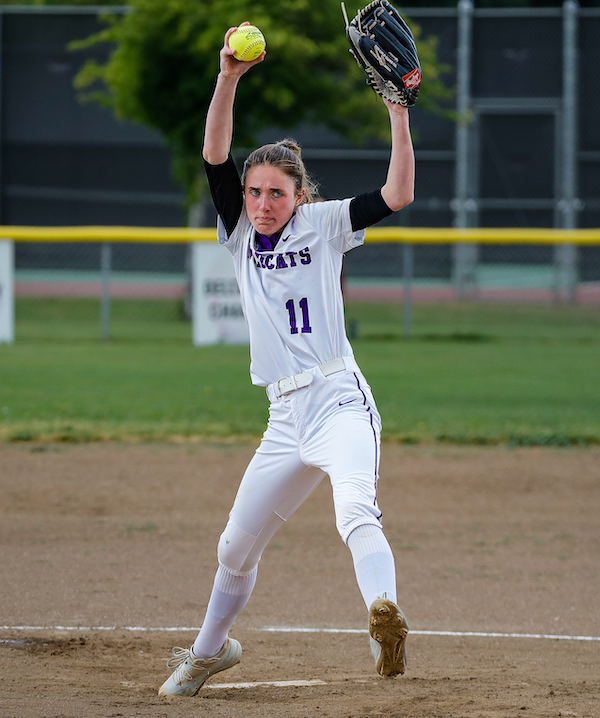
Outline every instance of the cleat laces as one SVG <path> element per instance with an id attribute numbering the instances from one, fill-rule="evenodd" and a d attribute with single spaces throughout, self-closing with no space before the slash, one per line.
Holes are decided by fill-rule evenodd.
<path id="1" fill-rule="evenodd" d="M 191 649 L 177 646 L 172 648 L 173 656 L 166 662 L 167 668 L 176 669 L 173 679 L 175 684 L 180 685 L 184 682 L 189 681 L 196 677 L 199 671 L 206 670 L 218 660 L 218 657 L 206 659 L 200 659 L 194 656 Z"/>

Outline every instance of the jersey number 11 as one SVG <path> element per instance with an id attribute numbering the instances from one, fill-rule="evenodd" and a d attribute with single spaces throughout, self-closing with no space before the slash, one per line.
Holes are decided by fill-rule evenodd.
<path id="1" fill-rule="evenodd" d="M 312 331 L 310 324 L 307 298 L 303 298 L 298 302 L 302 313 L 302 322 L 301 333 L 311 333 Z M 295 304 L 293 299 L 291 299 L 286 302 L 286 307 L 289 316 L 290 330 L 291 334 L 298 334 L 298 329 Z"/>

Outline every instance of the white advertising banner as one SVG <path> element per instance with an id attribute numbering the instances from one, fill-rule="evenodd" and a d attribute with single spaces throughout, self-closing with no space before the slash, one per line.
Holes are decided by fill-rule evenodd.
<path id="1" fill-rule="evenodd" d="M 14 244 L 12 240 L 4 239 L 0 239 L 0 343 L 14 343 Z"/>
<path id="2" fill-rule="evenodd" d="M 192 340 L 195 346 L 220 343 L 237 344 L 249 344 L 248 328 L 241 308 L 239 291 L 230 254 L 226 249 L 216 243 L 194 242 L 192 246 Z"/>

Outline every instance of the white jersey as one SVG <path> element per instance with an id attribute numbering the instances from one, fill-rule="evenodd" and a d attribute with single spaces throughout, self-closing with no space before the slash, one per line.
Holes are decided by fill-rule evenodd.
<path id="1" fill-rule="evenodd" d="M 352 231 L 349 209 L 351 199 L 302 204 L 285 227 L 274 251 L 257 250 L 254 241 L 255 232 L 244 207 L 233 233 L 228 237 L 222 222 L 218 221 L 218 239 L 232 254 L 244 313 L 249 327 L 251 360 L 250 373 L 253 384 L 267 386 L 284 377 L 293 375 L 340 357 L 353 357 L 352 348 L 346 336 L 343 303 L 340 281 L 343 253 L 364 243 L 365 230 Z"/>

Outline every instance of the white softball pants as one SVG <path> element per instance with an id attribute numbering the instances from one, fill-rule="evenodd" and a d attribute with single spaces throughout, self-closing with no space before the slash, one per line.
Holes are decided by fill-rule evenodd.
<path id="1" fill-rule="evenodd" d="M 377 488 L 381 423 L 370 389 L 362 374 L 357 371 L 337 374 L 271 402 L 268 426 L 261 442 L 242 479 L 227 525 L 218 544 L 218 557 L 221 564 L 237 575 L 249 574 L 258 563 L 265 547 L 276 531 L 310 495 L 325 475 L 329 475 L 332 488 L 337 529 L 345 543 L 355 527 L 368 524 L 380 527 L 381 513 L 377 504 Z"/>

